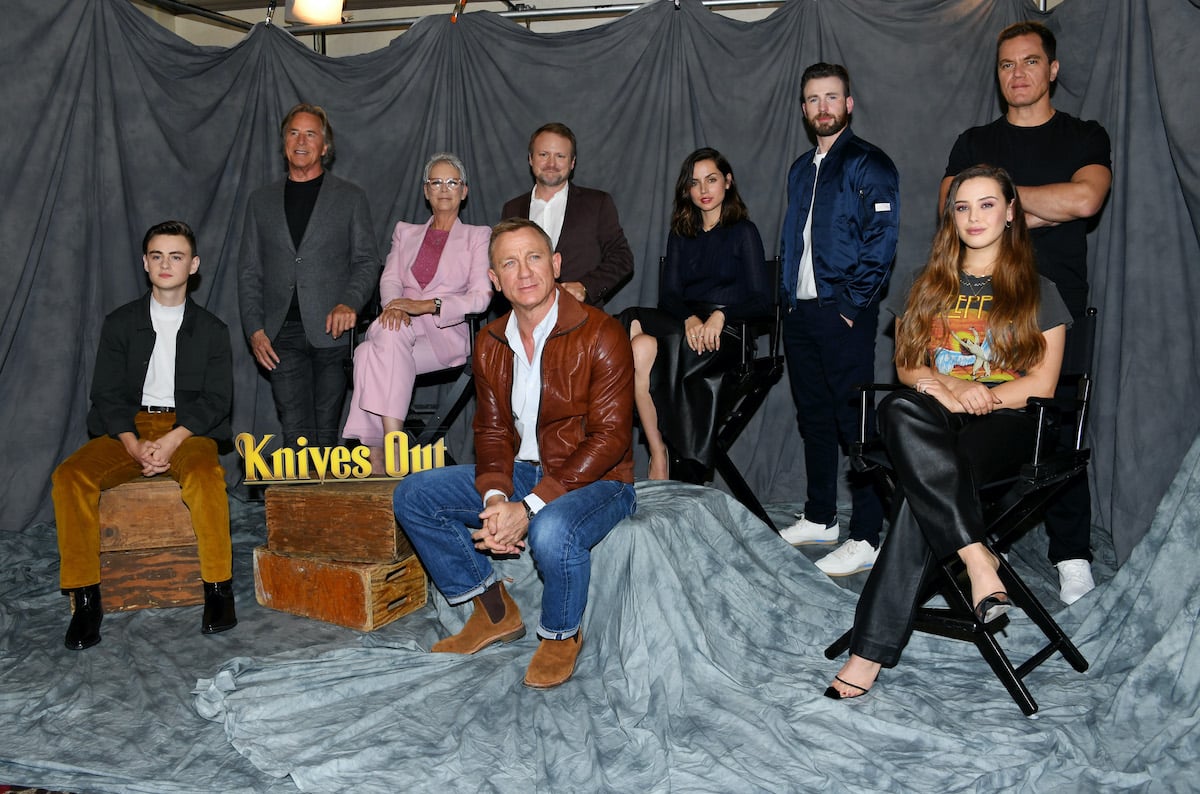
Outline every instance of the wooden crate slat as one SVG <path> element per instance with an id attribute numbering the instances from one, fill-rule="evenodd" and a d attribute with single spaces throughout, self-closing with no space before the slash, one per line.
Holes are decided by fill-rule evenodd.
<path id="1" fill-rule="evenodd" d="M 279 553 L 260 545 L 254 551 L 255 591 L 258 602 L 266 607 L 363 631 L 372 631 L 424 606 L 428 597 L 425 573 L 415 555 L 386 563 L 363 563 L 338 561 L 320 557 Z"/>

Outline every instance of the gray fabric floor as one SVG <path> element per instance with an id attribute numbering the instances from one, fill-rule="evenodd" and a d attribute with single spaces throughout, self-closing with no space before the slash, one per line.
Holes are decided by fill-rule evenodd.
<path id="1" fill-rule="evenodd" d="M 61 648 L 67 601 L 57 593 L 53 526 L 0 534 L 6 564 L 0 577 L 0 782 L 89 792 L 481 791 L 487 792 L 1115 791 L 1187 791 L 1200 753 L 1196 729 L 1200 688 L 1196 633 L 1200 449 L 1192 448 L 1145 541 L 1115 575 L 1101 558 L 1102 587 L 1058 616 L 1093 665 L 1081 676 L 1056 657 L 1028 679 L 1042 709 L 1035 719 L 1024 718 L 969 645 L 919 636 L 868 697 L 850 704 L 825 700 L 820 693 L 840 663 L 826 660 L 821 651 L 851 621 L 856 595 L 826 578 L 725 494 L 678 484 L 639 484 L 639 512 L 598 546 L 581 660 L 575 677 L 560 689 L 535 693 L 519 683 L 535 642 L 532 637 L 467 658 L 427 654 L 429 643 L 460 625 L 464 615 L 435 596 L 428 607 L 369 636 L 267 610 L 253 603 L 248 550 L 263 539 L 261 509 L 244 511 L 234 531 L 240 626 L 225 635 L 201 637 L 198 606 L 107 616 L 102 644 L 79 654 Z M 516 597 L 532 626 L 539 586 L 527 561 L 504 564 Z M 1041 590 L 1052 592 L 1037 533 L 1014 552 Z M 1012 651 L 1032 648 L 1033 628 L 1018 612 L 1003 642 Z"/>

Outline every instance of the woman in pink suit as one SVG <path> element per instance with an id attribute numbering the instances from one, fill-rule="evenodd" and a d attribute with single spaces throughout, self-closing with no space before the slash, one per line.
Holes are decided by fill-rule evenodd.
<path id="1" fill-rule="evenodd" d="M 464 315 L 481 312 L 488 306 L 492 293 L 487 275 L 490 228 L 463 224 L 457 214 L 468 193 L 466 170 L 455 154 L 437 153 L 424 166 L 423 192 L 432 210 L 432 218 L 424 224 L 397 223 L 379 287 L 383 309 L 354 353 L 354 391 L 343 436 L 373 447 L 380 447 L 386 434 L 403 428 L 417 374 L 464 364 L 469 353 L 469 329 Z"/>

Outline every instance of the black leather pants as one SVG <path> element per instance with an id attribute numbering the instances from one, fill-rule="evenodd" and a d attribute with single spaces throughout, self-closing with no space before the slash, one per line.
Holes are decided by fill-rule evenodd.
<path id="1" fill-rule="evenodd" d="M 917 599 L 926 578 L 935 571 L 938 562 L 986 536 L 977 486 L 1011 475 L 1031 459 L 1036 432 L 1036 417 L 1021 410 L 998 410 L 984 416 L 950 413 L 931 396 L 908 389 L 891 393 L 879 406 L 879 429 L 897 475 L 898 490 L 892 524 L 859 601 L 850 646 L 850 652 L 889 667 L 895 665 L 912 631 Z"/>

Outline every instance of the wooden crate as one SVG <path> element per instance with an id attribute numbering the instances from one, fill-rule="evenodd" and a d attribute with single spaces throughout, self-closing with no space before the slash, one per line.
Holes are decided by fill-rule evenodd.
<path id="1" fill-rule="evenodd" d="M 102 605 L 105 612 L 125 611 L 137 609 L 196 605 L 204 602 L 204 594 L 197 550 L 194 542 L 190 545 L 171 546 L 160 548 L 102 552 L 100 556 L 101 566 Z"/>
<path id="2" fill-rule="evenodd" d="M 416 556 L 386 563 L 353 563 L 311 556 L 284 554 L 259 546 L 254 551 L 255 590 L 258 603 L 266 607 L 363 631 L 373 631 L 423 606 L 428 598 L 425 573 Z"/>
<path id="3" fill-rule="evenodd" d="M 182 503 L 180 486 L 167 475 L 132 481 L 102 492 L 99 503 L 102 599 L 105 612 L 202 604 L 204 599 L 197 547 L 189 510 Z"/>
<path id="4" fill-rule="evenodd" d="M 101 551 L 119 551 L 195 544 L 195 539 L 189 511 L 182 501 L 180 486 L 167 475 L 132 481 L 101 492 L 99 504 L 100 544 Z"/>
<path id="5" fill-rule="evenodd" d="M 266 490 L 267 549 L 287 554 L 311 555 L 348 562 L 389 563 L 407 558 L 413 554 L 412 546 L 396 522 L 393 510 L 392 496 L 397 480 L 378 482 L 332 482 L 328 484 L 273 486 Z"/>

